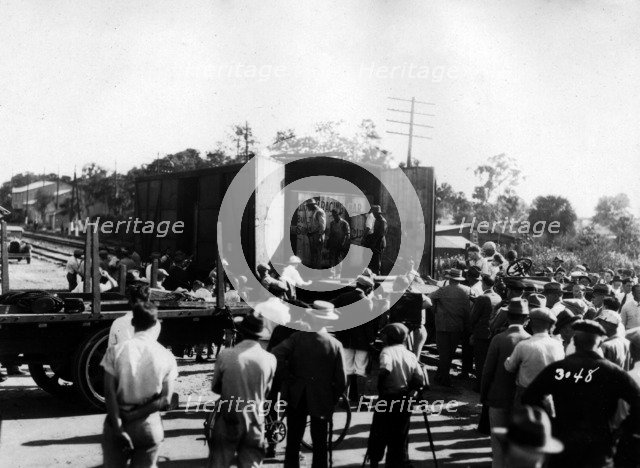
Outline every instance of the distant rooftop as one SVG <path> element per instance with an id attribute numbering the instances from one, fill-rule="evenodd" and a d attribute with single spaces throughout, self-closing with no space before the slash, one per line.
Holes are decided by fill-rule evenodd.
<path id="1" fill-rule="evenodd" d="M 16 187 L 12 189 L 12 194 L 20 193 L 28 191 L 32 191 L 36 190 L 45 186 L 49 186 L 57 182 L 51 181 L 44 181 L 40 180 L 21 187 Z"/>

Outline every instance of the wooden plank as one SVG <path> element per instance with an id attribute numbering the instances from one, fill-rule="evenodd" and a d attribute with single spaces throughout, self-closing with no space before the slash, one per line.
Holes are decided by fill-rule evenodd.
<path id="1" fill-rule="evenodd" d="M 150 281 L 150 287 L 152 288 L 156 288 L 158 283 L 158 259 L 153 259 L 150 272 L 150 278 L 148 278 Z"/>
<path id="2" fill-rule="evenodd" d="M 101 310 L 100 285 L 101 274 L 99 268 L 99 262 L 98 258 L 99 254 L 99 243 L 97 230 L 91 229 L 91 261 L 92 283 L 92 314 L 95 316 L 99 315 Z"/>
<path id="3" fill-rule="evenodd" d="M 104 311 L 97 315 L 90 312 L 84 312 L 76 314 L 66 314 L 62 313 L 52 314 L 18 314 L 4 313 L 3 308 L 8 306 L 0 306 L 0 324 L 4 325 L 30 323 L 84 322 L 110 321 L 127 313 L 128 309 L 116 311 Z M 213 315 L 218 312 L 216 308 L 209 307 L 200 309 L 160 309 L 158 312 L 158 318 L 205 317 Z M 256 304 L 252 302 L 250 305 L 242 304 L 228 306 L 232 315 L 241 315 L 249 313 L 253 310 L 251 306 Z"/>
<path id="4" fill-rule="evenodd" d="M 224 297 L 225 293 L 225 272 L 222 265 L 222 252 L 218 251 L 217 258 L 217 297 L 216 295 L 217 303 L 219 308 L 225 308 L 225 301 Z M 217 227 L 217 239 L 220 240 L 221 238 L 221 224 L 218 220 Z M 223 243 L 219 241 L 219 246 Z"/>
<path id="5" fill-rule="evenodd" d="M 6 222 L 2 219 L 0 230 L 1 258 L 1 282 L 2 294 L 9 293 L 9 277 L 8 260 L 7 229 Z"/>
<path id="6" fill-rule="evenodd" d="M 92 237 L 91 234 L 92 230 L 87 226 L 85 233 L 84 265 L 83 290 L 84 293 L 90 293 L 91 291 L 92 278 L 91 271 L 91 257 L 92 253 L 91 242 Z"/>
<path id="7" fill-rule="evenodd" d="M 122 264 L 120 265 L 119 266 L 119 274 L 118 278 L 119 292 L 122 296 L 126 295 L 126 279 L 127 269 L 126 265 Z"/>

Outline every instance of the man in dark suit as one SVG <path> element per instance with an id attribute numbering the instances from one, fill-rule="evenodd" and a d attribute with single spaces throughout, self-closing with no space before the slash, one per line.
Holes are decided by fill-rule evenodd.
<path id="1" fill-rule="evenodd" d="M 552 395 L 555 412 L 552 422 L 553 434 L 565 445 L 565 450 L 550 460 L 550 467 L 614 467 L 613 458 L 615 453 L 616 437 L 609 424 L 619 408 L 619 400 L 624 400 L 630 407 L 629 421 L 637 457 L 640 446 L 640 388 L 630 375 L 618 366 L 605 359 L 597 352 L 605 332 L 601 325 L 592 320 L 581 320 L 573 323 L 576 353 L 547 366 L 526 389 L 522 397 L 522 404 L 542 407 L 548 395 Z"/>
<path id="2" fill-rule="evenodd" d="M 493 312 L 500 306 L 502 299 L 493 289 L 495 282 L 490 275 L 484 274 L 482 277 L 483 294 L 478 297 L 474 303 L 471 313 L 471 332 L 470 343 L 473 347 L 474 361 L 477 380 L 476 391 L 479 391 L 480 386 L 479 384 L 483 371 L 484 364 L 491 339 L 490 320 Z"/>
<path id="3" fill-rule="evenodd" d="M 364 235 L 364 245 L 372 250 L 372 257 L 368 267 L 376 274 L 380 274 L 383 253 L 386 246 L 387 220 L 382 215 L 381 207 L 378 205 L 372 205 L 370 211 L 374 218 L 373 230 L 369 231 L 366 227 Z"/>
<path id="4" fill-rule="evenodd" d="M 345 370 L 348 380 L 348 398 L 353 402 L 359 401 L 360 391 L 364 390 L 367 376 L 366 372 L 369 362 L 369 353 L 377 333 L 378 316 L 363 324 L 344 330 L 336 332 L 335 336 L 342 343 L 345 362 Z M 375 283 L 368 277 L 361 275 L 356 278 L 356 288 L 340 295 L 332 302 L 336 308 L 354 305 L 355 313 L 358 317 L 373 317 L 373 302 L 369 296 Z"/>
<path id="5" fill-rule="evenodd" d="M 481 381 L 480 394 L 480 401 L 489 407 L 489 421 L 491 427 L 504 427 L 509 423 L 516 387 L 515 374 L 507 372 L 504 366 L 504 362 L 512 353 L 517 343 L 530 337 L 524 330 L 523 326 L 529 314 L 527 302 L 520 298 L 513 298 L 509 303 L 506 314 L 509 325 L 506 330 L 498 334 L 491 340 L 484 365 Z M 497 437 L 492 433 L 491 442 L 493 457 L 493 467 L 502 467 L 503 457 L 501 445 Z"/>
<path id="6" fill-rule="evenodd" d="M 288 422 L 287 443 L 284 467 L 289 468 L 298 468 L 300 446 L 304 433 L 308 415 L 312 421 L 310 427 L 313 446 L 313 468 L 326 468 L 328 461 L 327 452 L 328 426 L 338 400 L 346 388 L 346 377 L 343 365 L 343 348 L 339 341 L 327 333 L 325 326 L 328 322 L 339 319 L 332 304 L 324 301 L 315 301 L 313 309 L 308 309 L 308 320 L 313 332 L 297 332 L 274 348 L 272 352 L 277 357 L 279 369 L 288 371 L 288 377 L 285 386 L 285 398 L 287 402 L 287 418 Z"/>

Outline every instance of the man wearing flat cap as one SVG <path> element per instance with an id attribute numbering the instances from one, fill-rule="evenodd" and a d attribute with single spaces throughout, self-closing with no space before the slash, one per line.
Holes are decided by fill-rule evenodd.
<path id="1" fill-rule="evenodd" d="M 522 404 L 541 407 L 546 397 L 552 396 L 556 415 L 552 421 L 553 433 L 565 445 L 565 450 L 560 454 L 553 456 L 550 461 L 550 467 L 613 467 L 613 458 L 615 450 L 615 438 L 609 425 L 618 408 L 618 401 L 623 400 L 630 405 L 630 423 L 634 434 L 636 455 L 640 444 L 640 386 L 621 368 L 605 359 L 596 352 L 606 334 L 602 326 L 596 322 L 589 320 L 581 320 L 574 323 L 576 353 L 549 365 L 532 382 L 522 396 Z"/>
<path id="2" fill-rule="evenodd" d="M 83 251 L 79 249 L 75 249 L 72 256 L 67 259 L 65 270 L 68 283 L 69 291 L 73 290 L 77 287 L 78 283 L 78 277 L 83 278 L 84 274 L 83 270 L 84 268 Z"/>
<path id="3" fill-rule="evenodd" d="M 368 452 L 371 468 L 377 468 L 386 450 L 386 467 L 402 467 L 408 465 L 407 449 L 408 445 L 407 439 L 409 431 L 412 410 L 411 405 L 407 398 L 413 396 L 414 392 L 429 384 L 428 378 L 415 355 L 405 347 L 409 329 L 401 323 L 392 323 L 385 326 L 381 331 L 381 336 L 385 346 L 381 352 L 379 360 L 380 365 L 377 385 L 379 396 L 379 401 L 385 401 L 388 410 L 374 412 L 368 444 Z"/>
<path id="4" fill-rule="evenodd" d="M 596 321 L 602 326 L 606 333 L 601 345 L 601 349 L 605 358 L 624 369 L 629 370 L 631 365 L 630 346 L 630 342 L 625 338 L 623 334 L 618 333 L 619 328 L 621 321 L 620 315 L 614 310 L 604 310 Z"/>
<path id="5" fill-rule="evenodd" d="M 517 374 L 516 379 L 517 386 L 514 401 L 514 406 L 518 407 L 521 403 L 520 399 L 523 392 L 538 374 L 548 365 L 565 357 L 563 345 L 560 341 L 550 336 L 549 331 L 556 322 L 556 316 L 546 307 L 531 310 L 529 324 L 532 331 L 531 338 L 518 343 L 510 357 L 504 363 L 506 370 Z"/>
<path id="6" fill-rule="evenodd" d="M 512 353 L 516 345 L 531 336 L 524 330 L 523 326 L 529 315 L 528 303 L 521 298 L 512 298 L 505 311 L 508 327 L 503 331 L 494 336 L 490 343 L 482 373 L 480 391 L 480 401 L 489 407 L 489 421 L 491 428 L 506 426 L 510 420 L 516 388 L 515 374 L 507 371 L 504 366 L 504 362 Z M 496 436 L 491 434 L 491 443 L 494 467 L 503 467 L 502 448 Z"/>

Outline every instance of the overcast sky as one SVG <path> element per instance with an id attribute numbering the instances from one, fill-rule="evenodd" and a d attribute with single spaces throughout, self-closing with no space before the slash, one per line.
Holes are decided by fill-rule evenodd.
<path id="1" fill-rule="evenodd" d="M 435 166 L 438 179 L 469 193 L 475 182 L 471 170 L 491 156 L 503 152 L 517 159 L 528 180 L 517 190 L 528 201 L 541 194 L 560 194 L 569 198 L 580 216 L 590 216 L 599 196 L 627 192 L 640 215 L 640 2 L 580 1 L 402 1 L 350 2 L 134 1 L 0 1 L 0 181 L 24 170 L 68 173 L 90 161 L 121 170 L 152 161 L 154 157 L 191 147 L 204 151 L 214 148 L 232 123 L 249 120 L 260 143 L 269 144 L 278 129 L 293 128 L 300 134 L 310 132 L 317 121 L 343 119 L 349 127 L 366 118 L 374 119 L 383 136 L 382 146 L 390 149 L 398 160 L 406 158 L 406 138 L 384 132 L 403 129 L 384 120 L 403 118 L 385 109 L 404 105 L 386 100 L 388 96 L 409 97 L 437 103 L 417 110 L 436 114 L 416 120 L 435 129 L 418 129 L 433 140 L 415 140 L 414 153 L 423 165 Z"/>

